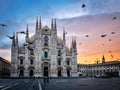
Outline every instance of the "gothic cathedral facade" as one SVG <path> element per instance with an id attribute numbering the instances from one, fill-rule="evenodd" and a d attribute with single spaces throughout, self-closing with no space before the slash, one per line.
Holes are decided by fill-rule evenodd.
<path id="1" fill-rule="evenodd" d="M 14 77 L 21 77 L 28 76 L 42 77 L 46 76 L 53 77 L 76 77 L 77 75 L 77 49 L 76 38 L 74 37 L 72 38 L 70 47 L 67 47 L 66 42 L 66 33 L 63 29 L 63 37 L 62 39 L 57 36 L 57 30 L 56 19 L 52 19 L 51 26 L 51 28 L 50 28 L 46 25 L 47 26 L 42 26 L 41 23 L 41 18 L 40 18 L 39 22 L 37 17 L 36 23 L 36 27 L 35 34 L 31 37 L 29 37 L 29 33 L 28 26 L 27 24 L 26 32 L 19 32 L 25 34 L 26 34 L 25 41 L 26 42 L 22 44 L 24 45 L 19 46 L 18 41 L 18 35 L 13 34 L 12 40 L 11 53 L 11 76 Z"/>

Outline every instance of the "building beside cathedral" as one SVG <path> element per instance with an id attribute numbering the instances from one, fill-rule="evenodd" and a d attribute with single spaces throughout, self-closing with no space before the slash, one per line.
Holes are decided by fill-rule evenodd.
<path id="1" fill-rule="evenodd" d="M 6 77 L 10 76 L 10 63 L 11 65 L 10 61 L 7 60 L 2 57 L 0 57 L 0 77 Z"/>
<path id="2" fill-rule="evenodd" d="M 21 46 L 18 43 L 18 35 L 13 34 L 12 40 L 11 53 L 11 75 L 12 77 L 31 76 L 42 77 L 46 76 L 53 77 L 60 77 L 58 76 L 65 77 L 76 77 L 77 75 L 77 50 L 76 37 L 73 38 L 72 37 L 70 49 L 66 44 L 66 33 L 67 32 L 63 31 L 63 37 L 62 39 L 57 36 L 57 28 L 56 19 L 52 19 L 51 23 L 51 27 L 46 26 L 42 26 L 41 22 L 41 18 L 40 18 L 39 22 L 37 18 L 36 22 L 36 26 L 35 33 L 32 37 L 29 37 L 29 33 L 28 24 L 27 26 L 25 34 L 26 34 L 25 40 L 27 41 Z M 20 32 L 23 33 L 24 33 L 24 32 Z"/>
<path id="3" fill-rule="evenodd" d="M 96 64 L 78 64 L 78 76 L 89 77 L 120 77 L 120 61 L 113 61 L 105 62 L 105 58 L 103 54 L 102 61 L 102 63 L 98 63 L 98 59 L 96 62 Z"/>

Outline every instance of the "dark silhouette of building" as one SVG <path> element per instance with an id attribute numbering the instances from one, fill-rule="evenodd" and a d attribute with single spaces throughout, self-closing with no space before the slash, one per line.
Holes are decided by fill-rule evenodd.
<path id="1" fill-rule="evenodd" d="M 105 63 L 105 59 L 104 54 L 102 58 L 102 63 Z"/>
<path id="2" fill-rule="evenodd" d="M 7 60 L 1 57 L 0 58 L 0 77 L 6 77 L 10 76 L 10 61 Z"/>

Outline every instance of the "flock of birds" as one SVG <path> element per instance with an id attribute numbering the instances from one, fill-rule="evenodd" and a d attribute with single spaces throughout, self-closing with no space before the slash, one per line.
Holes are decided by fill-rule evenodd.
<path id="1" fill-rule="evenodd" d="M 27 34 L 23 31 L 19 32 L 16 33 L 18 34 L 19 33 L 23 34 Z M 15 37 L 7 35 L 8 38 L 13 39 Z"/>
<path id="2" fill-rule="evenodd" d="M 87 6 L 87 5 L 83 3 L 81 6 L 81 8 L 86 8 Z M 104 34 L 99 37 L 103 38 L 107 36 L 107 35 L 108 34 Z M 8 26 L 5 24 L 0 24 L 0 26 L 4 27 Z M 23 31 L 19 32 L 16 33 L 18 34 L 19 33 L 23 34 L 27 34 Z M 13 36 L 11 36 L 7 35 L 8 38 L 13 39 Z M 117 18 L 118 17 L 113 17 L 112 20 L 116 20 Z M 111 32 L 111 34 L 115 34 L 117 32 Z M 89 35 L 85 35 L 85 37 L 89 37 Z M 112 53 L 111 55 L 111 57 L 114 58 Z M 109 41 L 112 41 L 112 39 L 109 39 Z M 109 51 L 109 53 L 111 53 L 113 52 Z M 79 43 L 80 46 L 82 43 Z M 105 45 L 103 44 L 102 44 L 103 46 Z"/>
<path id="3" fill-rule="evenodd" d="M 81 8 L 85 8 L 86 6 L 87 5 L 83 3 L 81 7 Z M 106 37 L 108 35 L 106 34 L 102 35 L 100 36 L 102 37 Z M 116 17 L 111 18 L 114 20 L 118 18 Z M 115 34 L 115 32 L 111 32 L 111 34 Z M 89 35 L 85 35 L 85 37 L 89 37 Z M 82 43 L 79 43 L 80 46 Z M 111 39 L 108 40 L 111 41 Z"/>
<path id="4" fill-rule="evenodd" d="M 110 58 L 114 58 L 114 57 L 112 53 L 112 51 L 107 52 L 111 54 L 110 56 L 112 57 Z M 107 35 L 108 34 L 104 34 L 99 37 L 103 38 L 107 36 Z M 87 5 L 83 3 L 81 7 L 81 8 L 85 8 L 86 6 Z M 113 17 L 112 20 L 116 20 L 117 18 L 118 17 Z M 111 32 L 111 34 L 115 34 L 117 32 Z M 85 37 L 89 37 L 89 35 L 85 35 Z M 112 41 L 112 39 L 109 39 L 109 41 Z M 104 46 L 106 44 L 101 44 Z M 80 46 L 82 43 L 79 43 Z"/>
<path id="5" fill-rule="evenodd" d="M 107 35 L 108 34 L 104 34 L 99 37 L 103 38 L 107 36 Z M 114 54 L 111 54 L 111 57 L 114 58 L 113 55 Z M 111 34 L 115 34 L 115 32 L 111 32 Z M 106 44 L 103 43 L 102 45 L 104 46 Z M 112 53 L 112 52 L 113 51 L 109 51 L 109 53 Z M 89 35 L 84 36 L 87 37 L 89 37 Z M 109 41 L 112 41 L 112 39 L 109 39 Z M 82 43 L 79 43 L 80 46 Z"/>

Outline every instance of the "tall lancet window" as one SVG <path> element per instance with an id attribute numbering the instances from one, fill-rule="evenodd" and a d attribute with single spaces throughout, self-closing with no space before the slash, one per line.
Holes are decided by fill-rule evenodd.
<path id="1" fill-rule="evenodd" d="M 67 65 L 70 65 L 70 61 L 68 59 L 67 61 Z"/>
<path id="2" fill-rule="evenodd" d="M 49 40 L 47 35 L 46 37 L 45 35 L 44 40 L 44 46 L 48 46 L 48 40 Z"/>
<path id="3" fill-rule="evenodd" d="M 61 56 L 61 50 L 58 50 L 58 56 Z"/>
<path id="4" fill-rule="evenodd" d="M 34 50 L 32 48 L 30 51 L 30 55 L 34 55 Z"/>
<path id="5" fill-rule="evenodd" d="M 58 65 L 61 65 L 61 60 L 58 60 Z"/>
<path id="6" fill-rule="evenodd" d="M 24 64 L 23 63 L 23 59 L 20 59 L 20 65 Z"/>
<path id="7" fill-rule="evenodd" d="M 48 58 L 48 52 L 46 50 L 44 53 L 44 58 Z"/>
<path id="8" fill-rule="evenodd" d="M 32 66 L 33 62 L 33 59 L 30 59 L 30 63 Z"/>

